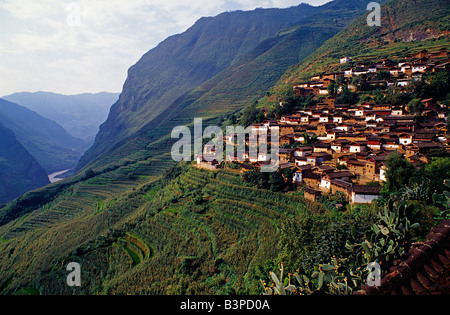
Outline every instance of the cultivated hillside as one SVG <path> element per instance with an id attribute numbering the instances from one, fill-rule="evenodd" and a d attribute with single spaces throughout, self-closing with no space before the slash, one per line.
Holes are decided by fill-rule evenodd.
<path id="1" fill-rule="evenodd" d="M 7 241 L 0 245 L 0 279 L 12 279 L 6 285 L 0 281 L 1 293 L 24 292 L 39 292 L 43 294 L 71 294 L 71 289 L 65 285 L 65 269 L 59 267 L 75 260 L 83 265 L 83 287 L 76 293 L 87 294 L 103 293 L 114 294 L 199 294 L 203 293 L 226 294 L 234 291 L 257 293 L 259 289 L 258 269 L 263 268 L 266 260 L 276 258 L 278 228 L 285 219 L 302 215 L 314 215 L 323 210 L 320 206 L 315 206 L 298 195 L 285 195 L 255 188 L 243 183 L 239 174 L 226 170 L 216 173 L 199 170 L 190 166 L 177 167 L 166 173 L 162 181 L 141 186 L 132 193 L 123 190 L 149 180 L 149 166 L 140 164 L 105 173 L 74 185 L 56 200 L 47 206 L 45 211 L 35 211 L 23 219 L 18 219 L 0 227 L 0 235 Z M 136 176 L 134 183 L 119 178 L 126 168 Z M 14 269 L 5 268 L 14 261 Z M 22 248 L 11 254 L 12 248 Z"/>
<path id="2" fill-rule="evenodd" d="M 361 61 L 370 62 L 375 62 L 388 57 L 392 59 L 405 57 L 406 55 L 418 52 L 424 49 L 434 50 L 444 47 L 449 47 L 450 23 L 449 19 L 450 13 L 450 7 L 447 2 L 436 0 L 429 1 L 425 0 L 394 0 L 381 7 L 381 26 L 367 26 L 367 14 L 355 21 L 348 27 L 331 39 L 301 63 L 287 71 L 273 89 L 275 91 L 284 91 L 287 87 L 308 79 L 312 75 L 325 72 L 340 71 Z M 339 60 L 341 56 L 347 56 L 352 58 L 352 63 L 340 65 Z"/>

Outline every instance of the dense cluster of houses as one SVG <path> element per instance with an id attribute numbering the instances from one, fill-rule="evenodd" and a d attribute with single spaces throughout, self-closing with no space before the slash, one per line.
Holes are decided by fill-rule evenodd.
<path id="1" fill-rule="evenodd" d="M 280 169 L 289 168 L 294 170 L 293 182 L 305 188 L 305 197 L 314 201 L 318 196 L 340 192 L 353 204 L 365 204 L 379 198 L 382 184 L 386 179 L 386 159 L 391 152 L 395 151 L 404 156 L 413 164 L 429 163 L 430 155 L 450 150 L 447 126 L 447 108 L 433 99 L 423 99 L 424 118 L 418 121 L 415 116 L 408 113 L 407 105 L 396 107 L 386 104 L 376 104 L 369 102 L 363 102 L 357 105 L 335 104 L 335 97 L 327 97 L 326 103 L 320 103 L 312 108 L 296 111 L 277 120 L 268 119 L 260 123 L 252 125 L 252 134 L 279 133 L 279 151 Z M 240 163 L 241 170 L 245 171 L 259 167 L 268 161 L 268 155 L 259 154 L 252 158 L 247 154 L 245 162 Z M 213 169 L 221 165 L 216 161 L 208 162 L 198 159 L 198 165 Z M 330 82 L 326 75 L 313 77 L 310 82 Z M 428 52 L 421 52 L 417 57 L 431 56 Z M 206 147 L 204 154 L 215 154 Z M 238 162 L 234 157 L 227 157 L 228 161 Z M 446 49 L 441 49 L 439 53 L 446 56 Z M 414 70 L 418 64 L 408 65 Z M 232 140 L 224 136 L 224 142 Z M 433 71 L 427 67 L 422 71 Z M 250 136 L 245 144 L 249 145 Z M 448 71 L 447 65 L 441 64 Z M 296 85 L 293 90 L 299 90 Z"/>
<path id="2" fill-rule="evenodd" d="M 407 56 L 404 60 L 397 62 L 388 59 L 384 59 L 372 64 L 361 63 L 357 63 L 352 67 L 346 68 L 342 71 L 320 74 L 312 76 L 309 81 L 302 82 L 294 86 L 294 93 L 299 96 L 306 96 L 310 95 L 319 96 L 326 96 L 330 95 L 330 91 L 329 86 L 333 83 L 339 82 L 338 92 L 345 83 L 352 91 L 358 88 L 352 84 L 354 78 L 364 78 L 368 88 L 375 89 L 393 87 L 401 89 L 406 89 L 413 81 L 420 81 L 425 73 L 429 73 L 450 70 L 449 58 L 447 48 L 443 48 L 439 50 L 431 52 L 424 50 L 415 54 Z M 351 57 L 343 56 L 341 59 L 341 64 L 345 64 L 351 61 Z"/>

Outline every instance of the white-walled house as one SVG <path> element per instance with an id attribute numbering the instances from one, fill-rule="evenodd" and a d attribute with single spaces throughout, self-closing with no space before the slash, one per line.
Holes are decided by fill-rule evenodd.
<path id="1" fill-rule="evenodd" d="M 345 69 L 344 72 L 344 76 L 347 77 L 352 77 L 353 75 L 353 69 L 351 68 L 347 68 L 349 69 Z"/>
<path id="2" fill-rule="evenodd" d="M 340 59 L 340 63 L 343 64 L 347 63 L 347 62 L 351 61 L 351 57 L 346 56 L 342 56 Z"/>
<path id="3" fill-rule="evenodd" d="M 294 157 L 295 163 L 296 166 L 298 167 L 305 166 L 309 165 L 307 157 L 302 157 L 296 156 L 298 157 Z"/>
<path id="4" fill-rule="evenodd" d="M 323 190 L 329 191 L 331 188 L 331 179 L 329 177 L 323 176 L 319 185 L 319 188 Z"/>
<path id="5" fill-rule="evenodd" d="M 293 182 L 298 183 L 302 183 L 303 179 L 302 173 L 301 171 L 298 171 L 294 174 L 293 178 Z"/>
<path id="6" fill-rule="evenodd" d="M 408 145 L 412 143 L 413 141 L 413 136 L 409 134 L 403 134 L 399 136 L 399 140 L 400 144 L 404 145 Z"/>
<path id="7" fill-rule="evenodd" d="M 427 70 L 428 65 L 425 63 L 421 63 L 417 64 L 413 64 L 412 66 L 412 69 L 411 69 L 413 73 L 416 72 L 425 72 L 426 68 Z"/>
<path id="8" fill-rule="evenodd" d="M 368 145 L 361 143 L 357 142 L 353 142 L 349 144 L 349 152 L 352 153 L 360 153 L 365 151 L 367 146 Z"/>
<path id="9" fill-rule="evenodd" d="M 341 124 L 343 122 L 343 118 L 342 115 L 333 115 L 333 123 Z"/>
<path id="10" fill-rule="evenodd" d="M 405 87 L 409 85 L 409 80 L 407 79 L 399 79 L 401 80 L 397 80 L 397 86 L 400 87 Z"/>
<path id="11" fill-rule="evenodd" d="M 381 187 L 376 186 L 354 185 L 350 188 L 349 195 L 350 203 L 353 204 L 369 204 L 376 200 L 380 198 Z"/>
<path id="12" fill-rule="evenodd" d="M 349 132 L 353 127 L 352 125 L 347 124 L 343 124 L 338 126 L 334 129 L 340 130 L 345 132 Z"/>
<path id="13" fill-rule="evenodd" d="M 354 115 L 360 117 L 360 116 L 364 116 L 364 108 L 359 108 L 355 111 Z"/>
<path id="14" fill-rule="evenodd" d="M 387 168 L 385 164 L 383 163 L 380 168 L 380 181 L 382 182 L 386 182 L 387 178 L 386 180 L 386 172 Z"/>
<path id="15" fill-rule="evenodd" d="M 294 149 L 293 154 L 294 157 L 305 157 L 310 154 L 313 153 L 313 148 L 309 146 L 304 146 L 306 147 L 298 147 Z"/>
<path id="16" fill-rule="evenodd" d="M 392 108 L 391 116 L 402 116 L 403 114 L 403 110 L 400 108 L 394 108 L 393 110 Z"/>

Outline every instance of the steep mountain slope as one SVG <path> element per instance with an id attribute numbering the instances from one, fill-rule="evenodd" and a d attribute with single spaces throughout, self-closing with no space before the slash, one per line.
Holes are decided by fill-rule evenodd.
<path id="1" fill-rule="evenodd" d="M 98 156 L 113 144 L 136 132 L 146 124 L 160 114 L 179 97 L 213 77 L 231 65 L 240 57 L 255 47 L 264 40 L 274 35 L 281 29 L 294 23 L 302 17 L 312 14 L 317 9 L 305 4 L 289 9 L 274 9 L 264 10 L 260 9 L 250 12 L 237 11 L 224 13 L 212 18 L 202 18 L 184 33 L 170 37 L 142 57 L 135 65 L 131 67 L 120 98 L 112 107 L 108 119 L 101 127 L 94 145 L 81 162 L 84 166 L 88 161 Z"/>
<path id="2" fill-rule="evenodd" d="M 337 0 L 319 7 L 311 8 L 304 5 L 284 10 L 257 10 L 249 12 L 233 12 L 220 15 L 214 18 L 202 19 L 186 33 L 169 39 L 143 57 L 131 70 L 119 100 L 112 108 L 109 118 L 101 128 L 94 145 L 81 159 L 77 169 L 81 169 L 100 156 L 103 152 L 114 150 L 120 146 L 120 141 L 136 133 L 136 137 L 148 139 L 158 139 L 167 135 L 174 126 L 188 124 L 192 121 L 193 117 L 216 118 L 239 109 L 266 93 L 269 88 L 273 86 L 289 66 L 297 63 L 314 51 L 353 20 L 365 12 L 367 3 L 361 0 Z M 267 23 L 274 19 L 273 13 L 288 15 L 290 19 L 285 18 L 284 23 L 272 26 L 272 37 L 268 31 L 265 37 L 260 35 L 256 41 L 253 36 L 243 36 L 239 33 L 235 34 L 235 30 L 244 27 L 251 22 L 250 26 L 259 30 L 267 27 Z M 181 64 L 175 76 L 168 77 L 166 81 L 158 75 L 159 64 Z M 169 45 L 174 41 L 177 43 L 176 52 L 190 52 L 174 54 L 165 50 L 166 56 L 156 55 L 160 60 L 154 60 L 155 54 Z M 205 76 L 199 79 L 200 74 L 204 75 L 205 63 L 215 63 L 222 60 L 227 60 L 214 68 L 209 79 Z M 186 41 L 199 31 L 203 31 L 194 44 L 191 48 L 192 41 Z M 155 99 L 158 93 L 168 93 L 173 96 L 170 100 L 165 97 Z M 148 76 L 152 74 L 159 77 L 160 82 L 149 82 Z M 201 63 L 189 62 L 190 58 L 202 56 Z M 177 83 L 178 94 L 171 87 L 181 79 L 183 84 Z M 242 18 L 251 21 L 243 23 Z M 234 46 L 241 47 L 238 51 Z M 181 90 L 182 85 L 187 88 Z M 230 39 L 231 34 L 236 35 Z"/>
<path id="3" fill-rule="evenodd" d="M 119 97 L 119 93 L 110 93 L 104 92 L 92 94 L 64 95 L 46 92 L 38 92 L 34 93 L 22 92 L 2 97 L 3 99 L 20 105 L 26 107 L 42 116 L 55 121 L 59 124 L 73 136 L 77 138 L 93 141 L 98 131 L 99 127 L 107 118 L 111 105 L 115 103 Z"/>
<path id="4" fill-rule="evenodd" d="M 352 57 L 354 65 L 360 60 L 371 61 L 378 61 L 383 58 L 388 57 L 402 56 L 425 49 L 433 49 L 445 47 L 449 47 L 450 23 L 450 7 L 447 1 L 431 0 L 394 0 L 381 7 L 381 26 L 367 26 L 367 14 L 355 21 L 350 26 L 328 41 L 321 47 L 302 62 L 288 71 L 279 81 L 274 90 L 284 90 L 286 86 L 307 79 L 312 75 L 318 73 L 342 70 L 349 64 L 339 65 L 339 59 L 342 55 Z"/>
<path id="5" fill-rule="evenodd" d="M 86 148 L 87 143 L 70 135 L 67 131 L 54 121 L 43 117 L 25 107 L 0 99 L 0 121 L 4 126 L 13 131 L 16 137 L 20 142 L 36 159 L 44 168 L 48 174 L 59 171 L 73 168 Z"/>
<path id="6" fill-rule="evenodd" d="M 21 144 L 16 138 L 13 132 L 5 127 L 0 123 L 0 203 L 6 203 L 33 189 L 44 186 L 50 183 L 45 171 L 34 158 Z"/>
<path id="7" fill-rule="evenodd" d="M 178 124 L 183 121 L 187 123 L 195 117 L 212 118 L 238 110 L 264 95 L 290 66 L 301 61 L 320 47 L 325 41 L 333 36 L 366 10 L 366 3 L 359 1 L 335 1 L 322 6 L 318 12 L 300 20 L 298 24 L 282 30 L 275 36 L 263 42 L 233 65 L 173 104 L 170 115 L 164 115 Z M 170 127 L 175 123 L 168 123 Z"/>

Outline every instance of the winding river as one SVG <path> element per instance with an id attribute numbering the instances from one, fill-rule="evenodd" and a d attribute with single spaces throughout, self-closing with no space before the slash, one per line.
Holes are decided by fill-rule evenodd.
<path id="1" fill-rule="evenodd" d="M 59 171 L 51 174 L 49 175 L 48 176 L 50 182 L 53 183 L 57 182 L 63 179 L 64 178 L 59 178 L 58 176 L 63 174 L 71 170 L 62 170 L 64 171 Z"/>

